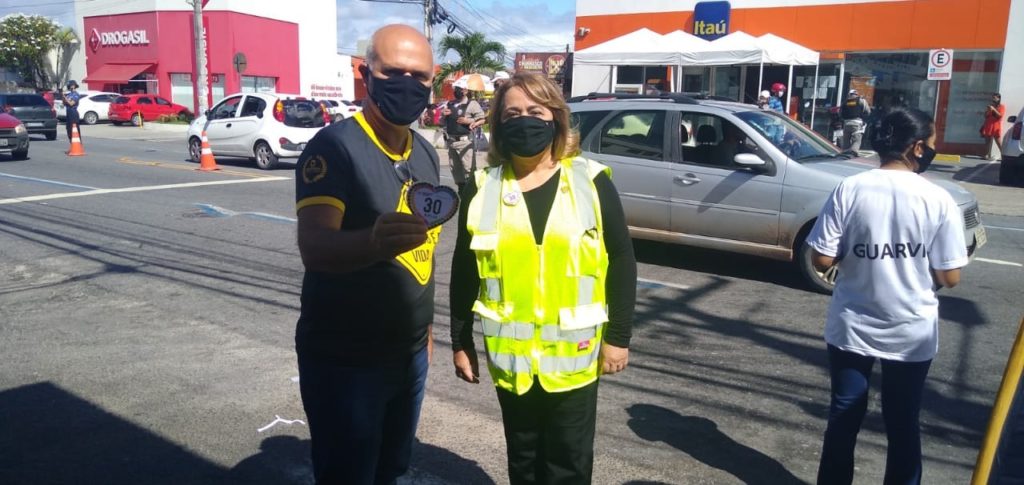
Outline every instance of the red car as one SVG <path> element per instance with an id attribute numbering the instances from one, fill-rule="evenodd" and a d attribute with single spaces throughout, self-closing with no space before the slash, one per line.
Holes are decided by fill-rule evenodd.
<path id="1" fill-rule="evenodd" d="M 27 129 L 22 122 L 13 116 L 0 111 L 0 152 L 4 152 L 9 151 L 15 160 L 23 160 L 27 158 L 29 147 L 29 137 Z"/>
<path id="2" fill-rule="evenodd" d="M 109 106 L 109 119 L 116 125 L 120 125 L 125 122 L 130 122 L 138 127 L 143 121 L 152 121 L 164 116 L 186 115 L 190 113 L 188 109 L 181 105 L 172 103 L 161 97 L 149 94 L 133 94 L 117 97 Z"/>

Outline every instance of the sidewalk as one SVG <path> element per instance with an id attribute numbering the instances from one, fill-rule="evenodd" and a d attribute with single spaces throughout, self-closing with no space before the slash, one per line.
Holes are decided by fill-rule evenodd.
<path id="1" fill-rule="evenodd" d="M 140 127 L 133 126 L 129 124 L 118 126 L 106 122 L 102 122 L 95 125 L 88 125 L 80 126 L 83 138 L 91 137 L 109 139 L 143 141 L 181 141 L 184 145 L 189 125 L 181 124 L 169 124 L 149 122 Z"/>

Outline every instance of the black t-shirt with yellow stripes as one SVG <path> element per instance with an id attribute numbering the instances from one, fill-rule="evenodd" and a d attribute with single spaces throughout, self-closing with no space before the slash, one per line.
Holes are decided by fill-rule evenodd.
<path id="1" fill-rule="evenodd" d="M 440 232 L 440 226 L 430 230 L 427 243 L 412 251 L 354 272 L 342 274 L 306 271 L 301 296 L 301 312 L 296 331 L 296 347 L 300 354 L 332 359 L 343 364 L 372 365 L 401 362 L 426 344 L 428 326 L 432 323 L 434 302 L 433 255 Z M 324 128 L 310 141 L 300 157 L 296 169 L 296 209 L 319 204 L 333 205 L 343 211 L 342 231 L 372 228 L 379 215 L 390 212 L 409 212 L 404 193 L 411 182 L 439 183 L 439 164 L 436 152 L 425 139 L 411 130 L 405 153 L 388 153 L 360 113 L 354 117 Z"/>

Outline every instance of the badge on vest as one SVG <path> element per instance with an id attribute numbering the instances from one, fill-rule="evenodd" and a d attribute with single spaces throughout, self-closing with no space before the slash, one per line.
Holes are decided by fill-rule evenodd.
<path id="1" fill-rule="evenodd" d="M 588 339 L 589 340 L 580 341 L 577 346 L 577 351 L 580 352 L 588 350 L 590 346 L 590 340 Z"/>
<path id="2" fill-rule="evenodd" d="M 446 186 L 437 186 L 424 182 L 420 182 L 410 186 L 406 194 L 407 203 L 413 213 L 422 218 L 427 224 L 429 229 L 443 224 L 455 215 L 459 206 L 459 197 L 454 190 Z"/>
<path id="3" fill-rule="evenodd" d="M 503 194 L 502 199 L 503 203 L 508 206 L 514 206 L 518 204 L 521 197 L 518 191 L 510 191 Z"/>

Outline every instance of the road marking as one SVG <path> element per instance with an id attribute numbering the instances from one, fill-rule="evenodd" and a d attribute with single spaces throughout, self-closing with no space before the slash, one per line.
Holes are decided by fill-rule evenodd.
<path id="1" fill-rule="evenodd" d="M 984 226 L 986 230 L 989 229 L 1005 230 L 1009 231 L 1013 231 L 1024 232 L 1024 228 L 1013 228 L 1009 227 L 997 226 L 987 225 L 987 224 Z"/>
<path id="2" fill-rule="evenodd" d="M 91 190 L 96 189 L 96 187 L 86 186 L 62 182 L 53 180 L 22 176 L 0 173 L 0 177 L 22 180 L 40 183 L 60 186 L 74 188 Z"/>
<path id="3" fill-rule="evenodd" d="M 295 223 L 298 219 L 278 215 L 258 212 L 237 212 L 226 209 L 210 204 L 194 204 L 207 214 L 216 217 L 244 216 L 256 219 L 268 220 L 278 222 Z"/>
<path id="4" fill-rule="evenodd" d="M 993 264 L 1009 266 L 1018 267 L 1024 267 L 1024 264 L 1007 261 L 984 258 L 975 258 L 976 261 L 984 262 Z"/>
<path id="5" fill-rule="evenodd" d="M 180 164 L 155 161 L 136 160 L 129 157 L 120 157 L 117 161 L 121 163 L 143 166 L 147 166 L 163 168 L 192 171 L 197 171 L 194 167 Z M 221 169 L 216 171 L 208 172 L 210 173 L 256 178 L 275 177 L 262 174 L 239 171 Z"/>
<path id="6" fill-rule="evenodd" d="M 642 278 L 637 278 L 638 287 L 647 287 L 652 288 L 665 287 L 672 288 L 680 290 L 689 290 L 690 286 L 660 281 Z"/>
<path id="7" fill-rule="evenodd" d="M 980 164 L 975 167 L 982 167 L 981 169 L 976 171 L 962 181 L 966 182 L 970 182 L 978 177 L 987 170 L 999 162 L 993 161 L 984 164 Z"/>
<path id="8" fill-rule="evenodd" d="M 264 426 L 256 430 L 261 433 L 269 429 L 278 424 L 285 424 L 289 425 L 297 423 L 299 424 L 306 425 L 304 421 L 299 419 L 291 420 L 281 418 L 279 415 L 275 415 L 275 420 Z"/>
<path id="9" fill-rule="evenodd" d="M 143 186 L 109 189 L 97 189 L 78 192 L 33 196 L 17 198 L 0 199 L 0 205 L 4 205 L 66 198 L 79 197 L 117 193 L 124 193 L 199 187 L 248 183 L 290 180 L 292 179 L 285 177 L 262 177 L 237 180 L 226 180 L 147 186 Z"/>

